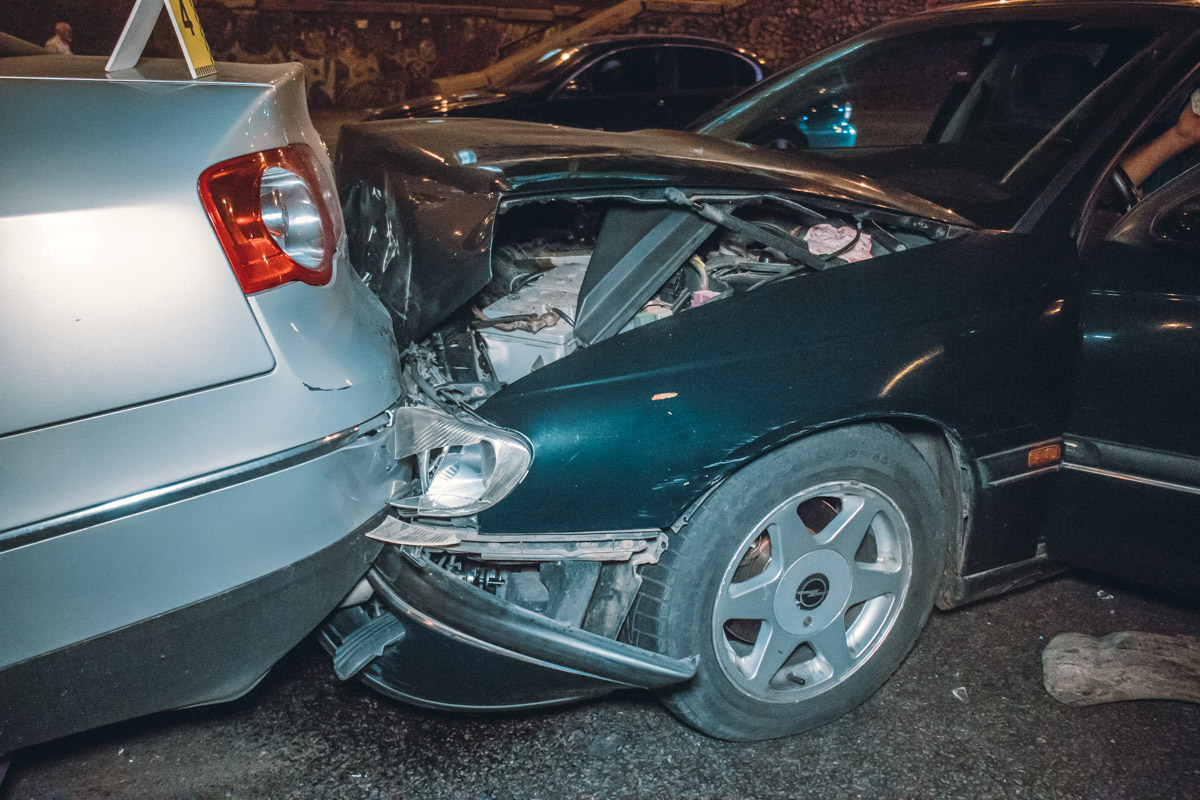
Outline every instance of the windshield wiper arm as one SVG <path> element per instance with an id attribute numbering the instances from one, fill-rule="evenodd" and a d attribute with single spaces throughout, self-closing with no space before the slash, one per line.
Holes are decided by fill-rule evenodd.
<path id="1" fill-rule="evenodd" d="M 738 218 L 712 205 L 694 202 L 678 188 L 672 187 L 665 190 L 665 197 L 671 203 L 691 210 L 699 216 L 727 229 L 740 234 L 750 240 L 773 248 L 808 267 L 818 270 L 826 269 L 830 265 L 827 261 L 811 253 L 806 242 L 796 237 L 769 229 Z"/>

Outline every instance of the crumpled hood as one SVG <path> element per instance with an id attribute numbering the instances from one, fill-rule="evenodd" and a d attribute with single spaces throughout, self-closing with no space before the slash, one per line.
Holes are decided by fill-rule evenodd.
<path id="1" fill-rule="evenodd" d="M 947 209 L 900 190 L 836 168 L 822 160 L 760 149 L 686 132 L 653 130 L 622 134 L 508 121 L 448 118 L 395 120 L 348 125 L 341 130 L 337 171 L 353 262 L 395 317 L 400 344 L 421 338 L 484 287 L 491 276 L 490 252 L 492 229 L 501 197 L 623 189 L 680 189 L 797 193 L 901 212 L 948 225 L 973 227 L 971 223 Z"/>
<path id="2" fill-rule="evenodd" d="M 655 185 L 801 192 L 899 211 L 954 225 L 972 225 L 954 212 L 892 186 L 834 167 L 824 160 L 748 146 L 688 132 L 657 130 L 616 133 L 510 121 L 469 119 L 411 119 L 359 124 L 343 128 L 340 161 L 345 167 L 372 153 L 384 153 L 464 189 L 533 192 L 588 188 Z"/>

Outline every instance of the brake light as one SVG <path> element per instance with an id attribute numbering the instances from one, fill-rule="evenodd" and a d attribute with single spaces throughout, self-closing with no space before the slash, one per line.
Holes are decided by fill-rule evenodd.
<path id="1" fill-rule="evenodd" d="M 222 162 L 205 170 L 199 180 L 199 194 L 218 238 L 244 292 L 249 294 L 293 281 L 314 285 L 325 285 L 332 279 L 333 259 L 341 229 L 329 207 L 334 204 L 332 192 L 323 192 L 321 174 L 312 150 L 303 144 L 255 153 Z"/>

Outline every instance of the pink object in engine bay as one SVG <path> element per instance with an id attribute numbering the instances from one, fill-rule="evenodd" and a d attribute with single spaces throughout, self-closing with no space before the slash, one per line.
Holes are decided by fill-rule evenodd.
<path id="1" fill-rule="evenodd" d="M 835 254 L 849 263 L 872 258 L 870 235 L 847 226 L 836 226 L 826 223 L 820 223 L 810 228 L 805 237 L 810 251 L 816 255 L 826 255 Z"/>

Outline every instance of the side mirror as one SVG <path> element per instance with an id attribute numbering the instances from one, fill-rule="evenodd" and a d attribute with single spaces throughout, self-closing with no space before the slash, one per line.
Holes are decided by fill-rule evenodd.
<path id="1" fill-rule="evenodd" d="M 1158 218 L 1153 225 L 1154 231 L 1165 240 L 1179 244 L 1195 246 L 1200 246 L 1200 200 L 1192 202 L 1168 211 Z"/>
<path id="2" fill-rule="evenodd" d="M 1144 247 L 1163 247 L 1187 251 L 1194 256 L 1200 249 L 1200 164 L 1177 176 L 1165 185 L 1147 194 L 1113 226 L 1105 238 L 1126 245 Z"/>

